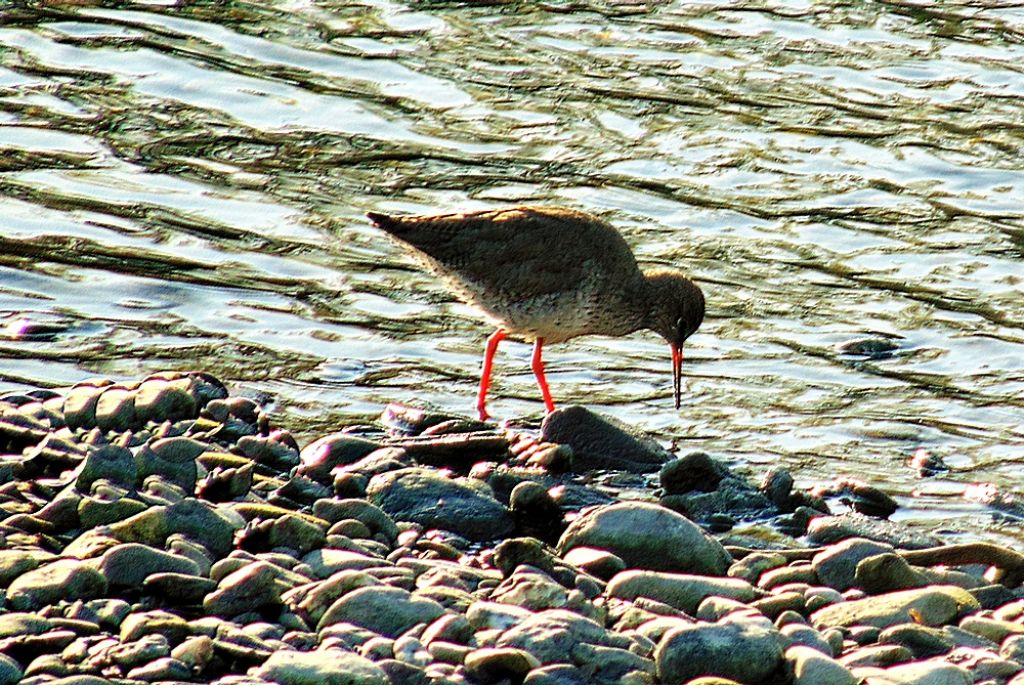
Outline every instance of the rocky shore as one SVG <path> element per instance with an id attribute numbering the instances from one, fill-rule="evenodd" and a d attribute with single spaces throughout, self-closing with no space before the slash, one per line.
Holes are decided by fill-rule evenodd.
<path id="1" fill-rule="evenodd" d="M 84 382 L 64 393 L 40 391 L 0 395 L 0 685 L 184 682 L 379 685 L 454 683 L 745 685 L 961 684 L 1024 685 L 1024 555 L 987 543 L 951 545 L 910 532 L 884 519 L 896 505 L 881 492 L 859 482 L 841 481 L 830 492 L 794 492 L 792 478 L 780 470 L 751 485 L 702 452 L 678 457 L 579 406 L 551 414 L 537 436 L 404 407 L 389 407 L 378 427 L 353 427 L 300 446 L 251 400 L 232 396 L 220 381 L 204 373 L 165 373 L 131 384 Z M 839 492 L 863 514 L 831 515 L 825 498 Z M 774 535 L 739 535 L 734 525 L 759 520 Z"/>

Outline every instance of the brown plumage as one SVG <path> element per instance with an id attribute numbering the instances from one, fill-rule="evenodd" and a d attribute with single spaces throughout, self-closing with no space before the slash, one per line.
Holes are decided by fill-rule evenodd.
<path id="1" fill-rule="evenodd" d="M 374 224 L 411 248 L 411 252 L 461 299 L 477 309 L 498 328 L 488 341 L 477 406 L 482 420 L 487 418 L 485 403 L 494 354 L 499 341 L 510 335 L 535 342 L 533 366 L 548 412 L 554 408 L 543 372 L 541 350 L 544 343 L 559 342 L 587 334 L 622 336 L 640 329 L 652 329 L 672 345 L 675 404 L 680 405 L 681 344 L 702 324 L 705 302 L 701 290 L 688 278 L 670 271 L 641 271 L 625 240 L 611 225 L 589 214 L 569 209 L 525 206 L 499 210 L 427 216 L 392 216 L 376 213 L 367 214 Z"/>

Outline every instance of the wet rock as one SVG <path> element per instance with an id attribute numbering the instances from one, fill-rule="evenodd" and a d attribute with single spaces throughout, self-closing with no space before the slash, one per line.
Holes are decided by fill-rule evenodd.
<path id="1" fill-rule="evenodd" d="M 330 483 L 332 479 L 332 471 L 336 466 L 353 464 L 382 446 L 377 442 L 345 433 L 335 433 L 318 439 L 303 448 L 300 453 L 300 463 L 295 473 L 323 483 Z"/>
<path id="2" fill-rule="evenodd" d="M 532 655 L 524 650 L 512 648 L 483 648 L 472 651 L 466 656 L 465 667 L 468 674 L 472 677 L 484 683 L 497 683 L 503 681 L 519 682 L 524 679 L 529 671 L 540 666 L 539 661 Z"/>
<path id="3" fill-rule="evenodd" d="M 807 534 L 808 540 L 814 544 L 829 544 L 850 538 L 864 538 L 902 549 L 924 549 L 941 545 L 942 541 L 935 537 L 911 530 L 904 525 L 890 521 L 882 521 L 855 514 L 842 514 L 831 516 L 820 516 L 812 520 L 808 527 Z"/>
<path id="4" fill-rule="evenodd" d="M 155 610 L 129 614 L 120 624 L 120 640 L 124 643 L 135 641 L 147 635 L 156 634 L 161 635 L 166 638 L 169 644 L 178 644 L 191 633 L 190 625 L 181 617 L 166 611 Z"/>
<path id="5" fill-rule="evenodd" d="M 391 685 L 387 674 L 370 660 L 356 654 L 337 649 L 328 648 L 305 652 L 290 650 L 277 650 L 255 671 L 255 675 L 263 680 L 282 685 Z"/>
<path id="6" fill-rule="evenodd" d="M 9 550 L 0 550 L 0 587 L 7 587 L 15 578 L 44 564 L 56 558 L 54 554 L 41 549 L 29 549 L 17 550 L 11 549 Z"/>
<path id="7" fill-rule="evenodd" d="M 563 558 L 565 562 L 604 580 L 608 580 L 626 568 L 625 562 L 619 557 L 605 550 L 583 546 L 575 547 L 564 554 Z"/>
<path id="8" fill-rule="evenodd" d="M 246 565 L 223 578 L 218 584 L 217 590 L 207 596 L 203 601 L 203 609 L 209 614 L 229 617 L 280 604 L 282 594 L 297 584 L 289 581 L 288 576 L 268 562 L 257 561 Z"/>
<path id="9" fill-rule="evenodd" d="M 858 625 L 867 625 L 884 628 L 901 623 L 916 623 L 924 625 L 942 625 L 980 607 L 977 602 L 967 591 L 955 586 L 938 586 L 926 588 L 900 591 L 832 605 L 816 611 L 810 618 L 816 627 L 834 627 Z"/>
<path id="10" fill-rule="evenodd" d="M 856 582 L 855 576 L 858 563 L 868 557 L 895 551 L 891 545 L 862 538 L 850 538 L 832 545 L 815 555 L 812 561 L 812 567 L 821 582 L 839 591 L 844 591 L 854 586 Z"/>
<path id="11" fill-rule="evenodd" d="M 192 675 L 191 669 L 187 665 L 176 659 L 168 657 L 163 657 L 128 671 L 126 677 L 131 680 L 138 680 L 150 682 L 163 681 L 179 681 L 191 679 Z"/>
<path id="12" fill-rule="evenodd" d="M 18 662 L 4 654 L 0 654 L 0 685 L 13 685 L 22 679 L 23 673 L 21 666 Z"/>
<path id="13" fill-rule="evenodd" d="M 649 503 L 629 502 L 596 507 L 585 511 L 570 524 L 558 543 L 559 554 L 564 554 L 574 548 L 582 546 L 604 549 L 619 557 L 631 568 L 716 575 L 724 573 L 731 559 L 720 543 L 704 534 L 700 528 L 682 516 L 666 508 Z M 658 531 L 658 535 L 638 535 L 636 531 Z"/>
<path id="14" fill-rule="evenodd" d="M 509 500 L 509 507 L 512 513 L 517 533 L 522 536 L 530 536 L 554 545 L 565 528 L 561 509 L 544 486 L 533 481 L 524 481 L 515 486 L 511 492 Z"/>
<path id="15" fill-rule="evenodd" d="M 881 337 L 882 335 L 860 338 L 840 343 L 836 348 L 838 354 L 863 357 L 873 360 L 888 359 L 892 357 L 896 351 L 900 349 L 900 338 Z"/>
<path id="16" fill-rule="evenodd" d="M 43 565 L 16 578 L 7 589 L 7 599 L 11 607 L 17 611 L 38 609 L 63 600 L 87 600 L 102 596 L 107 590 L 107 581 L 93 563 L 76 559 L 60 559 Z"/>
<path id="17" fill-rule="evenodd" d="M 148 575 L 156 573 L 174 573 L 196 575 L 201 573 L 200 566 L 190 559 L 135 543 L 129 543 L 116 546 L 105 552 L 99 561 L 99 569 L 111 587 L 139 587 Z"/>
<path id="18" fill-rule="evenodd" d="M 721 480 L 730 475 L 728 468 L 723 464 L 703 452 L 694 452 L 666 463 L 659 472 L 659 480 L 665 494 L 670 495 L 685 494 L 692 491 L 709 492 L 713 491 Z"/>
<path id="19" fill-rule="evenodd" d="M 161 547 L 170 535 L 179 534 L 206 547 L 216 556 L 223 556 L 231 549 L 235 531 L 243 527 L 245 521 L 228 510 L 215 508 L 207 503 L 192 498 L 167 506 L 155 506 L 109 527 L 110 534 L 123 542 L 137 542 Z"/>
<path id="20" fill-rule="evenodd" d="M 633 570 L 629 570 L 618 574 L 608 583 L 607 594 L 615 598 L 630 601 L 638 597 L 647 597 L 692 614 L 704 599 L 712 596 L 729 598 L 744 602 L 749 602 L 763 594 L 750 584 L 743 580 L 705 576 Z"/>
<path id="21" fill-rule="evenodd" d="M 944 654 L 952 649 L 956 642 L 947 634 L 939 629 L 914 623 L 896 624 L 882 631 L 877 639 L 881 643 L 887 643 L 905 647 L 918 659 Z"/>
<path id="22" fill-rule="evenodd" d="M 787 649 L 784 656 L 793 675 L 793 685 L 856 685 L 859 681 L 845 666 L 817 650 L 801 645 L 797 645 Z"/>
<path id="23" fill-rule="evenodd" d="M 541 436 L 543 441 L 570 445 L 573 452 L 573 468 L 577 471 L 604 469 L 619 469 L 635 472 L 655 472 L 673 457 L 652 439 L 628 428 L 614 419 L 600 416 L 581 406 L 572 406 L 554 410 L 546 416 L 541 426 Z"/>
<path id="24" fill-rule="evenodd" d="M 819 498 L 829 497 L 838 497 L 845 504 L 858 513 L 868 516 L 883 518 L 887 518 L 895 512 L 898 507 L 896 500 L 877 488 L 854 478 L 838 478 L 831 484 L 813 489 L 811 494 Z"/>
<path id="25" fill-rule="evenodd" d="M 332 604 L 322 617 L 318 624 L 318 630 L 335 623 L 344 622 L 363 627 L 385 636 L 395 638 L 418 623 L 429 623 L 444 614 L 444 608 L 437 602 L 414 594 L 404 589 L 382 585 L 363 587 L 346 594 Z"/>
<path id="26" fill-rule="evenodd" d="M 974 680 L 968 671 L 958 666 L 943 662 L 929 661 L 905 664 L 888 667 L 878 674 L 887 685 L 973 685 Z"/>
<path id="27" fill-rule="evenodd" d="M 76 470 L 75 488 L 82 493 L 88 493 L 93 483 L 98 480 L 103 479 L 126 487 L 133 488 L 137 480 L 137 470 L 135 460 L 131 452 L 122 446 L 108 444 L 99 446 L 88 450 L 86 458 Z"/>
<path id="28" fill-rule="evenodd" d="M 761 622 L 740 617 L 735 620 L 726 619 L 718 623 L 701 623 L 679 627 L 667 632 L 659 643 L 654 654 L 658 678 L 665 682 L 683 682 L 702 675 L 714 675 L 754 683 L 766 682 L 781 665 L 783 656 L 783 639 L 773 627 L 767 627 Z"/>
<path id="29" fill-rule="evenodd" d="M 436 472 L 423 468 L 407 468 L 378 475 L 371 480 L 367 489 L 367 497 L 395 520 L 416 522 L 426 527 L 445 529 L 474 540 L 490 540 L 507 534 L 513 530 L 512 518 L 503 505 L 495 499 L 489 486 L 477 480 L 465 478 L 446 478 Z"/>
<path id="30" fill-rule="evenodd" d="M 331 523 L 335 523 L 348 519 L 355 519 L 366 525 L 373 536 L 380 535 L 391 544 L 398 538 L 399 530 L 393 519 L 380 508 L 373 504 L 362 499 L 321 499 L 314 503 L 313 510 L 314 515 Z"/>
<path id="31" fill-rule="evenodd" d="M 529 613 L 502 633 L 495 643 L 495 647 L 510 647 L 522 649 L 530 653 L 543 664 L 562 662 L 575 646 L 580 643 L 612 646 L 610 637 L 601 625 L 574 612 L 561 609 L 550 609 L 537 613 Z M 470 622 L 474 624 L 474 617 L 468 616 Z"/>

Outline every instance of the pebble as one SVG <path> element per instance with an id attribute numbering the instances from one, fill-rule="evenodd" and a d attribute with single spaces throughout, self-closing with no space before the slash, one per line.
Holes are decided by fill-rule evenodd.
<path id="1" fill-rule="evenodd" d="M 281 685 L 392 685 L 387 674 L 377 665 L 370 660 L 356 654 L 336 649 L 320 649 L 315 651 L 305 652 L 290 650 L 277 650 L 255 671 L 255 675 L 263 680 Z"/>
<path id="2" fill-rule="evenodd" d="M 370 501 L 396 520 L 413 521 L 426 527 L 448 530 L 473 540 L 490 540 L 504 536 L 513 530 L 513 521 L 510 513 L 495 497 L 489 486 L 481 481 L 465 478 L 446 478 L 435 471 L 414 466 L 373 476 L 367 488 L 367 495 Z"/>
<path id="3" fill-rule="evenodd" d="M 811 617 L 812 623 L 818 627 L 833 627 L 857 625 L 867 625 L 884 628 L 901 623 L 917 623 L 925 625 L 941 625 L 954 620 L 968 612 L 979 609 L 978 603 L 967 591 L 955 586 L 937 586 L 926 588 L 894 592 L 828 606 L 813 613 Z"/>
<path id="4" fill-rule="evenodd" d="M 599 415 L 581 406 L 576 405 L 560 408 L 546 415 L 541 427 L 541 439 L 546 442 L 568 445 L 572 449 L 574 469 L 578 471 L 613 469 L 635 472 L 651 472 L 659 470 L 664 463 L 672 459 L 672 455 L 651 438 L 636 431 L 609 417 Z"/>
<path id="5" fill-rule="evenodd" d="M 792 674 L 792 685 L 857 685 L 858 681 L 849 669 L 829 656 L 814 648 L 802 645 L 794 645 L 785 650 L 784 657 Z"/>
<path id="6" fill-rule="evenodd" d="M 695 524 L 676 512 L 658 505 L 642 502 L 626 502 L 601 506 L 585 511 L 571 523 L 558 542 L 558 552 L 563 554 L 576 547 L 583 546 L 607 550 L 623 560 L 630 568 L 711 575 L 723 575 L 732 560 L 719 542 L 708 536 Z M 658 535 L 637 535 L 636 531 L 658 531 Z"/>
<path id="7" fill-rule="evenodd" d="M 12 608 L 17 611 L 38 609 L 61 600 L 87 600 L 103 596 L 108 588 L 107 580 L 97 568 L 95 564 L 85 560 L 69 558 L 56 560 L 42 565 L 23 574 L 13 580 L 7 589 L 7 600 Z"/>
<path id="8" fill-rule="evenodd" d="M 658 679 L 667 682 L 683 682 L 702 675 L 713 675 L 755 683 L 767 681 L 782 663 L 784 640 L 774 627 L 766 627 L 760 622 L 741 617 L 734 620 L 727 619 L 716 623 L 699 623 L 670 630 L 661 639 L 654 654 Z"/>
<path id="9" fill-rule="evenodd" d="M 585 480 L 564 472 L 623 457 L 608 444 L 586 443 L 587 425 L 630 449 L 648 449 L 645 440 L 579 408 L 568 408 L 557 420 L 576 425 L 573 446 L 553 440 L 557 421 L 542 444 L 517 432 L 421 411 L 391 423 L 401 434 L 365 427 L 300 445 L 251 399 L 231 397 L 221 383 L 203 373 L 159 374 L 135 383 L 86 382 L 67 392 L 0 394 L 0 587 L 7 601 L 0 615 L 0 682 L 26 685 L 167 682 L 423 685 L 525 683 L 533 685 L 709 685 L 882 683 L 1024 685 L 1024 605 L 1013 567 L 982 577 L 984 564 L 932 569 L 903 550 L 940 542 L 896 524 L 856 515 L 821 516 L 825 504 L 780 473 L 760 492 L 711 455 L 696 453 L 675 459 L 657 447 L 632 472 L 598 473 Z M 673 508 L 726 528 L 749 511 L 783 520 L 772 507 L 793 511 L 794 535 L 810 527 L 811 550 L 767 526 L 731 532 L 729 549 Z M 870 506 L 887 503 L 879 490 L 843 481 Z M 1012 561 L 1016 552 L 992 545 L 965 551 Z M 613 499 L 616 489 L 630 492 L 627 502 Z"/>
<path id="10" fill-rule="evenodd" d="M 622 572 L 611 579 L 607 588 L 607 595 L 622 600 L 633 600 L 641 596 L 657 600 L 687 613 L 693 614 L 702 600 L 708 597 L 721 597 L 733 599 L 743 602 L 749 602 L 763 594 L 745 580 L 694 575 L 631 570 Z"/>
<path id="11" fill-rule="evenodd" d="M 357 589 L 347 593 L 333 603 L 323 615 L 317 625 L 318 631 L 337 622 L 351 623 L 385 636 L 395 638 L 418 623 L 429 623 L 444 614 L 444 607 L 437 602 L 400 588 L 377 585 Z"/>

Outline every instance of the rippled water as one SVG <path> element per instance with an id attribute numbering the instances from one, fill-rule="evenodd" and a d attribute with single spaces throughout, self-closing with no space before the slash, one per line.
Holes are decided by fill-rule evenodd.
<path id="1" fill-rule="evenodd" d="M 687 345 L 684 407 L 673 411 L 668 346 L 647 332 L 620 339 L 587 338 L 551 348 L 546 356 L 555 399 L 580 403 L 650 429 L 683 451 L 698 448 L 747 466 L 754 476 L 779 461 L 805 486 L 849 474 L 882 485 L 906 506 L 899 516 L 925 528 L 1020 539 L 1019 526 L 959 497 L 966 484 L 988 482 L 1018 493 L 1024 451 L 1024 9 L 1016 2 L 691 3 L 205 2 L 56 1 L 0 4 L 0 389 L 65 385 L 94 375 L 133 379 L 155 370 L 199 368 L 272 399 L 276 420 L 306 437 L 376 416 L 387 401 L 425 400 L 448 410 L 471 411 L 486 327 L 367 223 L 366 210 L 411 212 L 479 208 L 525 202 L 567 205 L 600 214 L 620 227 L 645 264 L 682 266 L 699 280 L 709 299 L 709 318 Z M 542 408 L 529 368 L 529 346 L 507 342 L 500 352 L 492 414 L 539 419 Z M 919 447 L 945 458 L 953 472 L 922 481 L 905 463 Z"/>

